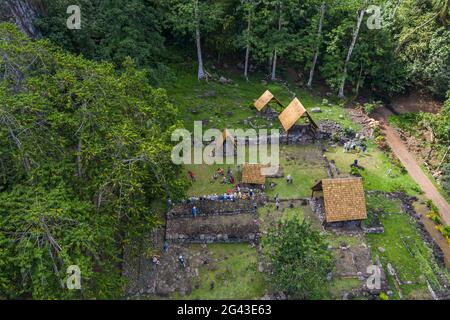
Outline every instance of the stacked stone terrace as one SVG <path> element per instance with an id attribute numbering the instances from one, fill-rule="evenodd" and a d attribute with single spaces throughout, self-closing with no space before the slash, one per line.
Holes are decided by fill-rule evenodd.
<path id="1" fill-rule="evenodd" d="M 167 215 L 166 228 L 166 240 L 175 243 L 228 243 L 251 242 L 257 241 L 259 230 L 257 215 L 254 205 L 255 201 L 258 207 L 264 205 L 266 199 L 261 195 L 257 195 L 254 200 L 217 201 L 209 200 L 203 200 L 180 204 L 175 206 Z M 194 205 L 198 208 L 198 213 L 196 218 L 192 217 L 191 210 Z"/>

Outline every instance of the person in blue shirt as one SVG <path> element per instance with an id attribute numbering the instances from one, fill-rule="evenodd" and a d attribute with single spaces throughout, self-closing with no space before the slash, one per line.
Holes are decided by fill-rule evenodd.
<path id="1" fill-rule="evenodd" d="M 198 211 L 198 210 L 195 205 L 192 209 L 192 214 L 193 218 L 196 218 Z"/>

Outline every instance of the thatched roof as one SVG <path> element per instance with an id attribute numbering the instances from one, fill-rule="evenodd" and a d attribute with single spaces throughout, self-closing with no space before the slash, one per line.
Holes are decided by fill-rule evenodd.
<path id="1" fill-rule="evenodd" d="M 362 178 L 339 178 L 337 179 L 326 179 L 322 180 L 322 185 L 325 207 L 325 218 L 326 222 L 334 222 L 356 220 L 362 220 L 367 218 L 366 206 Z"/>
<path id="2" fill-rule="evenodd" d="M 258 111 L 260 111 L 268 104 L 272 101 L 274 101 L 282 107 L 284 107 L 283 106 L 279 100 L 268 90 L 266 90 L 258 99 L 254 104 L 254 105 Z"/>
<path id="3" fill-rule="evenodd" d="M 242 176 L 242 183 L 249 184 L 257 184 L 261 185 L 265 184 L 266 176 L 261 174 L 261 170 L 264 166 L 260 164 L 245 164 L 243 165 Z"/>
<path id="4" fill-rule="evenodd" d="M 310 123 L 316 128 L 318 127 L 298 98 L 294 98 L 285 110 L 279 115 L 279 119 L 282 125 L 286 132 L 302 117 L 307 117 Z"/>

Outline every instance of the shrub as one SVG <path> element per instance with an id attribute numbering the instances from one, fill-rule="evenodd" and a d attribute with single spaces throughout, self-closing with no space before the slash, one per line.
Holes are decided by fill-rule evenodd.
<path id="1" fill-rule="evenodd" d="M 355 134 L 354 130 L 350 127 L 346 127 L 345 129 L 344 127 L 344 131 L 345 135 L 350 136 L 354 136 Z"/>
<path id="2" fill-rule="evenodd" d="M 372 114 L 375 111 L 383 105 L 381 101 L 378 101 L 370 103 L 365 103 L 363 106 L 365 113 L 368 115 Z"/>
<path id="3" fill-rule="evenodd" d="M 430 211 L 427 215 L 427 217 L 431 219 L 434 223 L 440 225 L 441 223 L 441 219 L 440 215 L 436 212 L 434 211 Z"/>
<path id="4" fill-rule="evenodd" d="M 354 176 L 359 176 L 357 177 L 361 176 L 359 169 L 356 166 L 352 166 L 350 172 L 350 174 Z"/>
<path id="5" fill-rule="evenodd" d="M 389 300 L 389 297 L 386 293 L 382 292 L 379 294 L 379 299 L 382 300 Z"/>
<path id="6" fill-rule="evenodd" d="M 269 258 L 271 264 L 272 272 L 270 276 L 270 281 L 276 290 L 284 291 L 290 298 L 297 299 L 318 299 L 324 296 L 326 289 L 327 275 L 333 270 L 334 262 L 333 254 L 328 248 L 328 244 L 322 234 L 311 226 L 309 222 L 302 220 L 297 217 L 292 217 L 283 221 L 279 226 L 275 226 L 270 229 L 267 236 L 263 239 L 262 244 L 264 254 Z"/>
<path id="7" fill-rule="evenodd" d="M 373 130 L 373 135 L 375 139 L 380 136 L 382 136 L 382 133 L 380 127 L 375 127 L 374 132 Z"/>
<path id="8" fill-rule="evenodd" d="M 390 150 L 389 146 L 386 141 L 385 137 L 381 135 L 380 135 L 375 138 L 375 142 L 381 150 L 386 151 Z"/>
<path id="9" fill-rule="evenodd" d="M 426 203 L 427 207 L 431 210 L 429 211 L 432 211 L 436 213 L 440 212 L 439 211 L 437 207 L 433 202 L 432 200 L 427 200 Z"/>
<path id="10" fill-rule="evenodd" d="M 443 226 L 441 232 L 444 237 L 448 239 L 450 239 L 450 226 L 445 226 L 444 228 Z"/>

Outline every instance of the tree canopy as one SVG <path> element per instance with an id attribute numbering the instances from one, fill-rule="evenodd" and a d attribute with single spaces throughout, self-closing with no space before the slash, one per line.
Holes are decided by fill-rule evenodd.
<path id="1" fill-rule="evenodd" d="M 68 265 L 77 264 L 82 268 L 84 282 L 82 297 L 111 297 L 120 292 L 120 257 L 124 246 L 134 233 L 150 229 L 159 223 L 159 216 L 151 202 L 164 199 L 169 196 L 175 199 L 183 194 L 185 182 L 178 178 L 180 169 L 171 162 L 171 132 L 180 125 L 175 121 L 177 110 L 168 102 L 164 89 L 153 89 L 146 80 L 146 73 L 138 70 L 130 59 L 126 59 L 119 74 L 113 65 L 105 62 L 97 63 L 63 52 L 44 40 L 32 41 L 10 24 L 0 24 L 0 75 L 3 80 L 0 86 L 0 161 L 0 232 L 1 236 L 0 291 L 7 296 L 42 298 L 59 298 L 71 293 L 62 289 Z"/>
<path id="2" fill-rule="evenodd" d="M 332 254 L 323 235 L 312 227 L 307 221 L 294 217 L 290 217 L 282 221 L 279 226 L 273 227 L 262 241 L 263 249 L 267 252 L 271 266 L 271 282 L 276 289 L 285 292 L 290 298 L 297 299 L 318 299 L 322 297 L 326 289 L 327 275 L 333 271 L 334 262 Z"/>
<path id="3" fill-rule="evenodd" d="M 88 58 L 110 60 L 119 68 L 126 56 L 133 56 L 138 66 L 153 70 L 158 74 L 166 73 L 167 69 L 161 72 L 162 62 L 169 63 L 175 56 L 188 54 L 197 59 L 202 68 L 225 60 L 245 62 L 275 78 L 289 68 L 293 68 L 302 76 L 305 83 L 313 61 L 317 62 L 317 81 L 323 81 L 337 92 L 345 76 L 345 92 L 349 95 L 356 95 L 360 89 L 368 89 L 380 96 L 389 96 L 417 87 L 425 87 L 438 98 L 444 99 L 449 86 L 450 47 L 448 34 L 449 16 L 448 1 L 434 0 L 379 0 L 370 2 L 325 0 L 294 1 L 290 0 L 223 0 L 211 2 L 200 0 L 181 0 L 161 1 L 137 0 L 127 1 L 105 0 L 99 1 L 81 0 L 83 28 L 74 32 L 61 27 L 67 17 L 65 9 L 71 2 L 67 0 L 50 1 L 42 0 L 44 8 L 36 24 L 41 34 L 72 52 L 81 53 Z M 380 21 L 375 21 L 378 11 L 368 10 L 369 5 L 379 7 Z M 364 11 L 362 23 L 357 31 L 358 12 Z M 319 21 L 321 21 L 321 32 L 318 38 Z M 353 46 L 352 37 L 358 30 Z M 380 28 L 368 28 L 377 24 Z"/>

